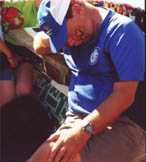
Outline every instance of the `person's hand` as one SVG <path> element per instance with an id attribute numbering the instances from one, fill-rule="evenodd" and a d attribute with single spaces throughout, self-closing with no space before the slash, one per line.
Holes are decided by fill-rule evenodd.
<path id="1" fill-rule="evenodd" d="M 51 53 L 49 45 L 49 37 L 46 33 L 45 35 L 45 32 L 41 31 L 42 32 L 37 33 L 35 37 L 34 36 L 33 44 L 33 48 L 36 53 L 40 55 L 44 55 L 50 53 Z"/>
<path id="2" fill-rule="evenodd" d="M 17 59 L 15 55 L 10 55 L 12 56 L 7 57 L 7 59 L 9 63 L 12 68 L 16 68 L 18 64 L 18 63 Z"/>
<path id="3" fill-rule="evenodd" d="M 50 155 L 48 161 L 49 162 L 67 162 L 72 161 L 75 155 L 77 155 L 86 144 L 88 140 L 90 137 L 91 136 L 87 134 L 83 131 L 82 126 L 82 124 L 81 123 L 77 123 L 75 127 L 69 129 L 58 131 L 52 135 L 47 139 L 48 143 L 52 142 L 54 143 L 51 148 Z"/>

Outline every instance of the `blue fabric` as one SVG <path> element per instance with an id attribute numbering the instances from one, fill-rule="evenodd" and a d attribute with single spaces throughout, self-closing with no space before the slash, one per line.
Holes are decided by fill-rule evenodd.
<path id="1" fill-rule="evenodd" d="M 66 42 L 67 38 L 67 32 L 66 17 L 64 20 L 62 25 L 59 25 L 55 20 L 51 14 L 49 10 L 50 6 L 50 1 L 42 1 L 42 2 L 39 9 L 38 14 L 38 18 L 39 24 L 41 29 L 45 31 L 50 31 L 48 32 L 52 34 L 50 36 L 53 43 L 55 47 L 57 52 L 59 52 L 64 46 Z"/>
<path id="2" fill-rule="evenodd" d="M 1 55 L 0 58 L 0 80 L 13 80 L 14 78 L 14 73 L 12 69 L 11 69 L 6 60 L 5 56 Z"/>
<path id="3" fill-rule="evenodd" d="M 113 89 L 113 83 L 120 81 L 130 81 L 135 80 L 140 81 L 144 79 L 144 34 L 132 20 L 127 17 L 117 14 L 110 10 L 108 14 L 103 22 L 101 26 L 100 31 L 97 32 L 98 36 L 91 40 L 87 43 L 78 47 L 73 47 L 69 49 L 65 48 L 65 54 L 64 56 L 67 64 L 72 72 L 71 82 L 70 82 L 68 99 L 70 111 L 75 112 L 79 112 L 87 114 L 92 111 L 100 105 L 111 93 Z"/>

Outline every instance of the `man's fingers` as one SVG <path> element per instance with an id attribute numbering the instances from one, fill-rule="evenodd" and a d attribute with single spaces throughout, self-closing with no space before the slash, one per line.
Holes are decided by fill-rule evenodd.
<path id="1" fill-rule="evenodd" d="M 66 150 L 63 146 L 57 153 L 57 154 L 53 162 L 60 162 L 62 158 L 63 160 L 63 156 L 64 157 L 66 153 Z"/>
<path id="2" fill-rule="evenodd" d="M 41 55 L 44 55 L 51 52 L 50 49 L 49 43 L 49 39 L 48 35 L 47 35 L 43 32 L 39 32 L 39 34 L 38 32 L 34 38 L 33 43 L 33 47 L 35 52 Z"/>
<path id="3" fill-rule="evenodd" d="M 59 162 L 72 162 L 74 155 L 73 155 L 68 152 L 64 155 L 66 156 L 63 156 L 62 160 Z"/>
<path id="4" fill-rule="evenodd" d="M 11 67 L 14 68 L 16 67 L 18 63 L 17 62 L 15 59 L 11 58 L 8 59 L 8 60 Z"/>
<path id="5" fill-rule="evenodd" d="M 47 140 L 47 142 L 52 142 L 56 141 L 59 137 L 59 134 L 55 133 L 51 135 Z"/>
<path id="6" fill-rule="evenodd" d="M 55 157 L 58 152 L 62 146 L 63 143 L 61 139 L 59 139 L 55 142 L 57 143 L 53 143 L 55 144 L 53 145 L 49 159 L 49 162 L 54 162 Z"/>

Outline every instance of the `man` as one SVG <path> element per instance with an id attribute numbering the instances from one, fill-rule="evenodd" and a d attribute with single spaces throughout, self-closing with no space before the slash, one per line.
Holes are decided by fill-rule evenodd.
<path id="1" fill-rule="evenodd" d="M 65 121 L 62 126 L 43 143 L 28 161 L 31 162 L 142 162 L 145 156 L 144 143 L 145 131 L 133 121 L 129 119 L 125 113 L 134 100 L 138 83 L 144 79 L 144 34 L 133 21 L 126 17 L 100 7 L 92 6 L 87 0 L 43 0 L 40 6 L 39 14 L 38 14 L 40 26 L 45 32 L 40 32 L 36 37 L 34 41 L 34 47 L 37 52 L 43 55 L 49 50 L 56 54 L 60 49 L 64 47 L 64 57 L 68 66 L 71 70 L 72 74 L 70 82 L 68 97 L 69 107 Z M 48 37 L 48 32 L 52 33 Z"/>
<path id="2" fill-rule="evenodd" d="M 0 1 L 0 108 L 15 97 L 30 94 L 32 90 L 33 72 L 33 70 L 32 65 L 25 60 L 21 58 L 20 57 L 20 53 L 21 55 L 22 51 L 18 50 L 18 47 L 11 44 L 9 44 L 5 42 L 5 38 L 6 34 L 5 35 L 6 28 L 4 28 L 10 26 L 17 29 L 18 28 L 23 25 L 22 16 L 19 11 L 15 8 L 7 9 L 3 6 L 4 1 Z M 4 17 L 8 19 L 9 21 L 9 25 L 8 23 L 4 18 Z M 11 14 L 6 14 L 6 12 L 9 13 L 11 12 Z M 1 18 L 1 14 L 3 16 L 5 16 Z M 1 24 L 1 20 L 2 18 L 2 22 Z M 4 31 L 2 29 L 3 27 Z M 17 24 L 16 22 L 17 19 Z"/>

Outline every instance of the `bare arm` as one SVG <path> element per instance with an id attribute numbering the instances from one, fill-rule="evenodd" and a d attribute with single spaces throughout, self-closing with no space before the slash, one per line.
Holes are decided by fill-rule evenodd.
<path id="1" fill-rule="evenodd" d="M 7 57 L 8 58 L 12 56 L 12 53 L 11 52 L 6 45 L 1 39 L 0 41 L 0 51 L 4 53 Z"/>
<path id="2" fill-rule="evenodd" d="M 6 56 L 9 63 L 10 63 L 11 67 L 16 67 L 17 65 L 17 61 L 15 56 L 6 45 L 1 39 L 0 41 L 0 51 Z"/>
<path id="3" fill-rule="evenodd" d="M 100 106 L 87 116 L 83 119 L 92 123 L 93 124 L 95 133 L 97 133 L 101 131 L 111 124 L 118 118 L 120 114 L 126 110 L 132 103 L 134 101 L 136 89 L 138 84 L 138 81 L 130 81 L 126 82 L 122 81 L 124 82 L 118 82 L 114 84 L 113 91 L 112 93 Z"/>
<path id="4" fill-rule="evenodd" d="M 77 155 L 86 144 L 86 143 L 90 137 L 89 135 L 85 134 L 82 128 L 82 119 L 81 121 L 76 123 L 73 128 L 68 129 L 63 131 L 59 131 L 55 133 L 49 138 L 45 144 L 44 144 L 34 153 L 29 162 L 37 162 L 37 160 L 40 162 L 39 158 L 42 157 L 47 160 L 48 159 L 52 162 L 56 162 L 60 161 L 58 160 L 63 158 L 63 162 L 67 162 L 72 160 L 73 156 Z M 85 120 L 89 121 L 93 124 L 94 128 L 94 133 L 98 133 L 103 130 L 109 125 L 113 123 L 118 117 L 121 113 L 125 111 L 132 103 L 134 99 L 135 94 L 138 83 L 137 81 L 131 81 L 127 82 L 119 82 L 114 84 L 113 91 L 111 95 L 96 109 L 91 113 L 84 118 L 83 120 Z M 47 150 L 44 154 L 44 148 L 46 151 L 46 147 L 48 151 Z"/>

